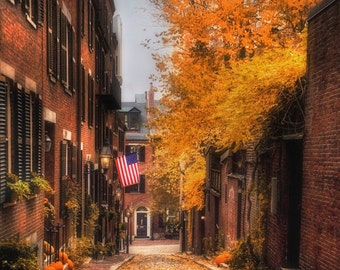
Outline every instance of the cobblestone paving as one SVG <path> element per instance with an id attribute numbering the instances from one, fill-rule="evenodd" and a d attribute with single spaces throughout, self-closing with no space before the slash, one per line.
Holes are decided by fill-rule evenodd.
<path id="1" fill-rule="evenodd" d="M 170 255 L 158 254 L 156 255 L 137 255 L 131 260 L 117 269 L 122 270 L 137 270 L 135 269 L 142 270 L 179 270 L 205 270 L 210 269 L 204 266 L 198 264 L 190 260 L 185 259 L 175 255 Z"/>

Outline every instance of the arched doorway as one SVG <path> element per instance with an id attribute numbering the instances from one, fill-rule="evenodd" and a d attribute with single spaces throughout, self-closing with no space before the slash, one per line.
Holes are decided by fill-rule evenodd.
<path id="1" fill-rule="evenodd" d="M 138 207 L 136 211 L 136 235 L 137 238 L 146 238 L 150 236 L 150 218 L 149 211 L 146 207 L 142 206 L 140 207 Z"/>

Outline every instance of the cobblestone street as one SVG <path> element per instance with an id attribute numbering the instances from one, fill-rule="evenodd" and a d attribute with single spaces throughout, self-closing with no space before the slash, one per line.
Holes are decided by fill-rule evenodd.
<path id="1" fill-rule="evenodd" d="M 195 270 L 199 270 L 210 269 L 206 267 L 198 264 L 193 261 L 183 258 L 179 256 L 173 255 L 157 254 L 159 255 L 137 255 L 131 260 L 120 267 L 119 270 L 132 270 L 136 269 L 145 270 L 155 269 L 160 270 L 170 270 L 174 269 L 179 270 L 186 270 L 190 269 Z"/>
<path id="2" fill-rule="evenodd" d="M 155 241 L 149 240 L 135 240 L 129 247 L 129 254 L 122 253 L 112 257 L 108 257 L 103 260 L 92 260 L 88 263 L 84 265 L 83 269 L 104 270 L 132 270 L 136 269 L 161 270 L 170 270 L 174 269 L 179 270 L 201 270 L 208 269 L 212 270 L 219 269 L 210 261 L 206 261 L 203 257 L 191 255 L 179 252 L 180 248 L 178 240 L 159 240 Z"/>

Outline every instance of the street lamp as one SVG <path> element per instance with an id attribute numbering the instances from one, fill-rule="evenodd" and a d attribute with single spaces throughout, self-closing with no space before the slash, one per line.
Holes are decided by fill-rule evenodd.
<path id="1" fill-rule="evenodd" d="M 101 167 L 103 170 L 104 174 L 108 171 L 110 164 L 110 162 L 113 157 L 111 149 L 109 146 L 109 143 L 106 141 L 100 153 L 100 161 Z"/>
<path id="2" fill-rule="evenodd" d="M 116 250 L 117 254 L 119 254 L 120 236 L 120 230 L 119 226 L 120 222 L 120 202 L 122 194 L 122 191 L 118 186 L 115 192 L 116 206 L 117 219 L 116 226 Z"/>
<path id="3" fill-rule="evenodd" d="M 128 220 L 127 222 L 127 226 L 126 243 L 126 253 L 129 254 L 129 234 L 131 233 L 130 230 L 130 218 L 132 214 L 132 211 L 129 206 L 128 208 L 125 209 L 125 216 L 126 216 Z"/>

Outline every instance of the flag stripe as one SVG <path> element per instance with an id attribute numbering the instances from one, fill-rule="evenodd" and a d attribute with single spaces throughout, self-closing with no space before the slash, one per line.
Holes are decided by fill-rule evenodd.
<path id="1" fill-rule="evenodd" d="M 126 155 L 116 158 L 116 165 L 118 172 L 119 177 L 122 187 L 124 187 L 136 184 L 140 182 L 139 170 L 138 166 L 137 155 L 136 153 L 132 153 L 131 155 L 125 156 Z"/>

